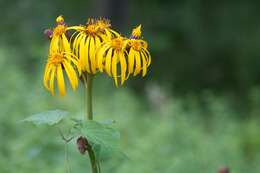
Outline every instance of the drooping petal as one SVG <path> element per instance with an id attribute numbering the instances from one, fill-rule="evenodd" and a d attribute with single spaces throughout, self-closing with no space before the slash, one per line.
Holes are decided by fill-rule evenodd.
<path id="1" fill-rule="evenodd" d="M 60 95 L 62 96 L 66 95 L 65 86 L 64 78 L 61 64 L 59 64 L 57 70 L 57 83 Z"/>
<path id="2" fill-rule="evenodd" d="M 58 48 L 59 42 L 59 36 L 53 35 L 52 40 L 51 38 L 49 53 L 55 52 L 59 51 L 59 46 Z"/>
<path id="3" fill-rule="evenodd" d="M 79 74 L 80 76 L 81 74 L 82 68 L 80 63 L 79 60 L 79 58 L 78 60 L 76 56 L 75 58 L 75 55 L 71 53 L 68 54 L 72 55 L 71 56 L 71 58 L 67 60 L 71 61 L 71 63 L 75 65 L 77 70 Z M 64 52 L 65 56 L 69 53 L 65 53 Z"/>
<path id="4" fill-rule="evenodd" d="M 76 56 L 79 56 L 80 48 L 80 44 L 82 39 L 84 35 L 83 34 L 79 34 L 79 36 L 75 41 L 75 46 L 73 48 L 74 50 L 72 51 L 75 51 Z"/>
<path id="5" fill-rule="evenodd" d="M 114 54 L 112 58 L 112 73 L 115 83 L 116 86 L 118 86 L 117 71 L 117 62 L 118 58 L 117 60 L 118 56 L 118 52 L 116 51 L 114 51 Z"/>
<path id="6" fill-rule="evenodd" d="M 80 51 L 79 56 L 81 61 L 82 67 L 83 72 L 86 68 L 86 57 L 85 52 L 86 54 L 85 45 L 85 40 L 86 36 L 84 35 L 81 40 L 80 42 L 80 46 L 79 47 Z"/>
<path id="7" fill-rule="evenodd" d="M 81 35 L 81 33 L 77 33 L 76 37 L 74 39 L 72 46 L 73 52 L 78 56 L 77 52 L 76 52 L 78 47 L 77 47 L 79 39 Z"/>
<path id="8" fill-rule="evenodd" d="M 89 49 L 90 41 L 90 37 L 88 36 L 85 43 L 85 58 L 86 56 L 85 61 L 86 65 L 85 63 L 86 66 L 85 66 L 88 73 L 91 73 L 90 66 L 90 62 Z"/>
<path id="9" fill-rule="evenodd" d="M 44 72 L 44 76 L 43 81 L 44 85 L 47 90 L 50 90 L 49 83 L 50 77 L 50 73 L 52 68 L 51 68 L 50 64 L 46 64 Z"/>
<path id="10" fill-rule="evenodd" d="M 135 62 L 135 67 L 134 76 L 135 76 L 140 73 L 141 69 L 141 62 L 140 53 L 136 51 L 134 51 L 135 59 L 136 64 Z"/>
<path id="11" fill-rule="evenodd" d="M 132 48 L 131 47 L 129 52 L 128 59 L 128 68 L 129 74 L 132 74 L 134 70 L 134 59 L 135 61 L 134 53 Z"/>
<path id="12" fill-rule="evenodd" d="M 104 57 L 105 53 L 109 47 L 109 46 L 110 45 L 106 44 L 104 45 L 98 50 L 97 57 L 97 66 L 102 73 L 103 71 L 103 65 Z"/>
<path id="13" fill-rule="evenodd" d="M 49 89 L 50 87 L 50 91 L 52 95 L 55 95 L 54 86 L 54 82 L 56 70 L 57 68 L 54 66 L 52 69 L 51 76 L 50 75 L 50 80 L 49 83 L 50 81 L 49 87 L 50 85 Z"/>
<path id="14" fill-rule="evenodd" d="M 108 75 L 111 76 L 111 66 L 112 56 L 113 50 L 114 49 L 110 48 L 105 59 L 105 69 Z"/>
<path id="15" fill-rule="evenodd" d="M 146 54 L 146 56 L 148 60 L 147 68 L 148 67 L 149 67 L 151 63 L 151 56 L 147 49 L 142 49 Z"/>
<path id="16" fill-rule="evenodd" d="M 100 38 L 96 36 L 95 39 L 96 50 L 100 48 L 101 44 L 101 42 Z"/>
<path id="17" fill-rule="evenodd" d="M 147 71 L 147 65 L 148 61 L 147 63 L 145 56 L 141 51 L 142 65 L 143 65 L 142 70 L 142 76 L 144 77 L 146 75 Z"/>
<path id="18" fill-rule="evenodd" d="M 75 91 L 78 85 L 78 81 L 76 73 L 72 66 L 69 64 L 67 60 L 64 60 L 63 64 L 64 66 L 64 68 L 69 79 L 72 89 Z"/>
<path id="19" fill-rule="evenodd" d="M 125 81 L 126 79 L 126 74 L 127 66 L 124 54 L 123 52 L 120 52 L 119 55 L 121 70 L 121 84 L 122 86 Z"/>
<path id="20" fill-rule="evenodd" d="M 96 72 L 96 68 L 95 53 L 95 44 L 93 36 L 92 38 L 91 36 L 90 41 L 89 55 L 90 57 L 91 67 L 92 73 L 95 73 Z"/>
<path id="21" fill-rule="evenodd" d="M 62 40 L 65 52 L 71 52 L 69 41 L 68 41 L 66 36 L 64 35 L 66 34 L 62 34 Z"/>

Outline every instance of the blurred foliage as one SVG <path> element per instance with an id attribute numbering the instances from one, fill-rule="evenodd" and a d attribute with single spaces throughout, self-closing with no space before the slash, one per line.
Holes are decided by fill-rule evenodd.
<path id="1" fill-rule="evenodd" d="M 102 172 L 135 172 L 139 173 L 146 172 L 185 172 L 189 173 L 200 172 L 216 172 L 221 167 L 226 165 L 234 172 L 241 172 L 254 173 L 260 171 L 259 163 L 260 159 L 260 136 L 259 118 L 260 88 L 255 88 L 248 95 L 251 107 L 246 113 L 241 112 L 229 97 L 213 94 L 208 90 L 199 95 L 192 94 L 181 97 L 172 97 L 160 86 L 151 84 L 145 95 L 147 99 L 142 99 L 137 95 L 126 88 L 116 89 L 109 87 L 113 82 L 109 79 L 98 76 L 94 89 L 94 109 L 96 120 L 115 119 L 117 128 L 121 131 L 121 145 L 129 159 L 123 159 L 119 157 L 106 158 L 102 160 Z M 41 77 L 37 74 L 34 82 L 16 65 L 11 63 L 12 59 L 2 58 L 11 55 L 6 51 L 0 50 L 0 68 L 4 73 L 0 73 L 2 81 L 1 89 L 0 122 L 0 172 L 17 172 L 21 173 L 34 172 L 46 172 L 61 173 L 65 171 L 69 165 L 72 172 L 85 172 L 89 168 L 87 157 L 83 157 L 78 151 L 74 140 L 68 147 L 69 162 L 65 161 L 65 146 L 56 128 L 28 125 L 17 122 L 29 115 L 46 110 L 61 109 L 71 112 L 70 116 L 78 117 L 82 115 L 84 107 L 82 91 L 82 87 L 75 94 L 71 93 L 64 98 L 52 97 L 46 92 L 41 84 Z M 242 119 L 238 117 L 248 117 Z"/>
<path id="2" fill-rule="evenodd" d="M 94 108 L 95 115 L 98 120 L 114 119 L 122 135 L 122 145 L 130 160 L 115 157 L 103 160 L 102 167 L 104 172 L 136 173 L 151 172 L 183 172 L 187 173 L 202 172 L 216 172 L 221 167 L 226 165 L 234 172 L 242 172 L 253 173 L 260 172 L 260 144 L 259 109 L 260 99 L 259 76 L 260 72 L 259 43 L 260 37 L 258 17 L 260 13 L 258 9 L 260 1 L 254 0 L 250 1 L 232 0 L 224 1 L 188 0 L 184 1 L 176 0 L 144 0 L 140 1 L 114 0 L 107 1 L 103 0 L 92 1 L 82 0 L 69 1 L 55 0 L 36 1 L 30 0 L 18 0 L 6 1 L 0 0 L 0 7 L 2 17 L 0 31 L 0 76 L 1 80 L 0 89 L 0 140 L 0 172 L 17 172 L 21 173 L 36 172 L 49 172 L 58 173 L 65 172 L 67 164 L 64 154 L 65 145 L 60 138 L 56 129 L 23 125 L 17 122 L 32 114 L 48 110 L 60 109 L 68 111 L 75 117 L 82 115 L 84 104 L 82 100 L 82 87 L 75 93 L 70 93 L 65 98 L 51 97 L 42 86 L 42 73 L 44 64 L 46 60 L 48 40 L 42 35 L 43 29 L 54 26 L 54 18 L 62 13 L 69 24 L 83 24 L 87 17 L 103 16 L 108 17 L 112 20 L 112 24 L 125 35 L 129 35 L 132 27 L 140 23 L 143 25 L 143 36 L 148 41 L 153 60 L 149 75 L 144 79 L 129 79 L 124 88 L 114 89 L 112 80 L 98 75 L 94 89 L 95 93 Z M 76 148 L 75 141 L 68 146 L 69 152 L 69 161 L 72 172 L 86 172 L 88 164 L 87 157 L 81 157 Z"/>

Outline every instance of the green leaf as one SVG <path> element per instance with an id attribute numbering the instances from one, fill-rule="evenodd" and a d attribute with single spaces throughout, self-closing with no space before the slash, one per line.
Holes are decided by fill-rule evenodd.
<path id="1" fill-rule="evenodd" d="M 63 119 L 67 116 L 68 112 L 60 110 L 51 110 L 53 111 L 40 112 L 42 113 L 35 114 L 23 120 L 20 121 L 23 122 L 30 122 L 36 125 L 47 125 L 45 124 L 52 126 L 58 124 Z"/>
<path id="2" fill-rule="evenodd" d="M 120 138 L 120 134 L 119 131 L 105 124 L 100 123 L 95 121 L 86 121 L 88 122 L 84 122 L 82 130 L 83 135 L 85 136 L 91 145 L 98 159 L 101 159 L 108 156 L 112 154 L 121 153 L 119 142 Z"/>

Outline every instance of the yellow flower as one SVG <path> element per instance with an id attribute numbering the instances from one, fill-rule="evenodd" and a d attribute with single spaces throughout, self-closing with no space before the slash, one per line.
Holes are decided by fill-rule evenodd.
<path id="1" fill-rule="evenodd" d="M 147 73 L 147 68 L 150 66 L 151 62 L 151 56 L 147 48 L 148 48 L 148 46 L 147 42 L 141 39 L 139 39 L 141 36 L 141 25 L 139 25 L 139 26 L 133 29 L 132 34 L 128 42 L 129 49 L 128 56 L 128 70 L 129 74 L 133 74 L 135 76 L 142 72 L 142 76 L 145 76 Z"/>
<path id="2" fill-rule="evenodd" d="M 51 93 L 53 96 L 55 93 L 54 88 L 55 78 L 57 78 L 57 84 L 60 96 L 61 95 L 62 96 L 66 95 L 65 84 L 64 80 L 63 69 L 64 69 L 67 75 L 71 85 L 72 89 L 75 91 L 78 85 L 78 79 L 77 74 L 75 69 L 77 69 L 80 74 L 80 67 L 78 61 L 78 60 L 73 54 L 65 52 L 64 52 L 55 51 L 50 53 L 48 59 L 45 69 L 43 81 L 44 85 Z"/>
<path id="3" fill-rule="evenodd" d="M 127 43 L 127 39 L 124 38 L 120 36 L 117 37 L 112 39 L 113 40 L 107 41 L 100 47 L 101 48 L 97 50 L 97 55 L 96 53 L 97 59 L 97 64 L 98 68 L 102 73 L 104 68 L 105 70 L 108 75 L 113 77 L 115 82 L 116 86 L 118 86 L 118 77 L 122 77 L 121 78 L 121 85 L 124 83 L 127 78 L 126 71 L 127 73 L 127 64 L 126 60 L 127 54 L 126 47 Z M 118 75 L 119 72 L 119 76 Z"/>
<path id="4" fill-rule="evenodd" d="M 73 29 L 77 31 L 77 32 L 73 34 L 73 37 L 76 33 L 72 46 L 73 48 L 73 52 L 75 52 L 76 56 L 79 57 L 82 68 L 83 71 L 87 71 L 89 73 L 95 74 L 97 71 L 97 67 L 96 58 L 95 54 L 97 49 L 100 47 L 104 40 L 109 40 L 116 35 L 118 34 L 110 28 L 110 24 L 108 20 L 100 19 L 99 20 L 89 19 L 86 25 L 87 26 L 79 26 L 69 27 L 69 29 Z"/>
<path id="5" fill-rule="evenodd" d="M 58 16 L 56 19 L 57 26 L 53 29 L 53 31 L 51 39 L 49 53 L 54 52 L 60 51 L 71 52 L 70 45 L 70 44 L 66 36 L 66 32 L 68 29 L 64 22 L 64 18 L 62 16 Z"/>

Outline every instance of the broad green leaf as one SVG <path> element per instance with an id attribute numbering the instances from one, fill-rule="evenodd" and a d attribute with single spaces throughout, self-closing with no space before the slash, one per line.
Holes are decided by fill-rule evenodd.
<path id="1" fill-rule="evenodd" d="M 40 112 L 42 113 L 35 114 L 23 120 L 20 121 L 23 122 L 30 122 L 37 125 L 46 124 L 51 126 L 57 124 L 63 119 L 67 116 L 68 112 L 60 110 L 51 110 L 53 111 Z"/>
<path id="2" fill-rule="evenodd" d="M 100 121 L 98 122 L 104 125 L 111 125 L 115 124 L 115 120 L 111 119 L 109 119 Z"/>
<path id="3" fill-rule="evenodd" d="M 82 130 L 83 135 L 85 136 L 90 143 L 94 151 L 99 159 L 106 157 L 112 154 L 119 153 L 121 153 L 119 142 L 120 136 L 120 132 L 115 129 L 110 127 L 110 126 L 94 121 L 86 121 L 88 122 L 84 122 Z"/>

